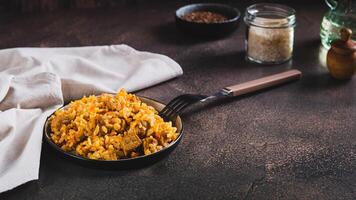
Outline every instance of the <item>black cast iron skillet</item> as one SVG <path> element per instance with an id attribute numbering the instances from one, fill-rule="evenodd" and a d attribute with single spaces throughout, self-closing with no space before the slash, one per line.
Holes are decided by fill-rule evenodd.
<path id="1" fill-rule="evenodd" d="M 179 115 L 173 123 L 176 128 L 179 134 L 177 139 L 161 150 L 152 154 L 139 156 L 134 158 L 120 159 L 112 161 L 100 160 L 95 160 L 82 157 L 73 153 L 64 151 L 51 140 L 50 136 L 51 132 L 49 120 L 48 120 L 54 113 L 47 118 L 44 127 L 44 139 L 49 146 L 51 146 L 54 151 L 65 159 L 68 159 L 82 165 L 90 167 L 105 169 L 130 169 L 143 167 L 154 163 L 163 158 L 173 151 L 179 143 L 182 138 L 183 134 L 183 124 Z M 164 108 L 164 104 L 152 99 L 146 97 L 138 96 L 142 102 L 153 107 L 158 111 L 160 111 Z M 59 109 L 64 109 L 67 107 L 65 106 Z"/>

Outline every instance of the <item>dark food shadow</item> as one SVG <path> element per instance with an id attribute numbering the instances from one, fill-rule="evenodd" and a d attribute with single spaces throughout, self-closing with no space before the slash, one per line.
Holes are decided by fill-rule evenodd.
<path id="1" fill-rule="evenodd" d="M 222 37 L 216 36 L 212 36 L 196 35 L 185 32 L 179 29 L 176 25 L 174 21 L 169 21 L 171 22 L 160 24 L 160 25 L 153 28 L 154 36 L 156 36 L 159 42 L 166 44 L 183 45 L 191 45 L 208 42 L 214 41 L 228 36 L 229 35 L 226 35 Z"/>
<path id="2" fill-rule="evenodd" d="M 292 82 L 286 83 L 284 84 L 271 87 L 267 88 L 254 92 L 238 96 L 234 97 L 225 97 L 218 99 L 213 100 L 209 102 L 194 105 L 186 110 L 180 115 L 183 117 L 188 117 L 191 115 L 196 114 L 204 110 L 208 110 L 221 105 L 223 104 L 227 104 L 231 103 L 235 101 L 238 101 L 242 99 L 248 98 L 257 94 L 265 92 L 272 90 L 276 88 L 287 86 L 290 83 L 296 82 L 294 81 Z"/>
<path id="3" fill-rule="evenodd" d="M 298 43 L 294 46 L 293 59 L 294 61 L 309 62 L 312 60 L 315 60 L 316 57 L 318 57 L 318 50 L 320 47 L 320 41 L 319 39 L 317 40 L 311 40 Z"/>
<path id="4" fill-rule="evenodd" d="M 258 66 L 258 65 L 247 61 L 245 58 L 245 52 L 243 51 L 231 51 L 222 53 L 220 52 L 216 52 L 213 50 L 211 51 L 203 54 L 203 53 L 197 56 L 187 56 L 182 63 L 194 63 L 194 66 L 203 66 L 206 71 L 211 69 L 214 68 L 221 70 L 221 69 L 226 70 L 236 70 L 240 68 L 245 68 Z"/>
<path id="5" fill-rule="evenodd" d="M 41 159 L 41 166 L 40 164 L 42 175 L 43 173 L 56 172 L 59 174 L 66 174 L 67 177 L 80 177 L 84 176 L 93 178 L 98 177 L 123 176 L 131 173 L 135 173 L 136 171 L 159 163 L 163 161 L 169 157 L 169 155 L 162 157 L 158 160 L 149 164 L 130 168 L 107 167 L 105 166 L 97 166 L 77 161 L 73 159 L 66 157 L 53 149 L 47 142 L 43 141 Z M 100 173 L 97 172 L 100 171 Z"/>
<path id="6" fill-rule="evenodd" d="M 299 88 L 305 92 L 310 92 L 321 91 L 327 89 L 337 88 L 346 85 L 350 80 L 339 80 L 332 78 L 327 69 L 323 67 L 319 59 L 319 63 L 315 58 L 322 56 L 326 56 L 327 55 L 319 55 L 321 54 L 320 50 L 321 46 L 319 38 L 312 40 L 306 41 L 297 44 L 294 48 L 293 65 L 299 67 L 303 72 L 303 74 Z"/>
<path id="7" fill-rule="evenodd" d="M 336 88 L 346 85 L 351 80 L 339 80 L 332 78 L 330 74 L 328 72 L 322 73 L 318 72 L 320 73 L 307 74 L 303 76 L 303 80 L 300 84 L 300 88 L 307 88 L 310 90 L 321 90 L 325 89 Z"/>
<path id="8" fill-rule="evenodd" d="M 29 193 L 33 193 L 33 191 L 39 191 L 40 189 L 40 185 L 38 181 L 37 180 L 34 180 L 27 182 L 12 189 L 4 192 L 2 193 L 0 193 L 0 199 L 8 199 L 15 194 L 26 191 Z"/>

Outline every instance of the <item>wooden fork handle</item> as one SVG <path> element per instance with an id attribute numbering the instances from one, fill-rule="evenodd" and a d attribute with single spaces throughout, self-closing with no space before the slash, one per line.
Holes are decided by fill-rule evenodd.
<path id="1" fill-rule="evenodd" d="M 300 78 L 302 74 L 299 70 L 289 70 L 287 71 L 258 79 L 239 84 L 223 88 L 233 96 L 237 96 L 253 92 L 267 88 L 275 86 L 295 80 L 301 79 Z"/>

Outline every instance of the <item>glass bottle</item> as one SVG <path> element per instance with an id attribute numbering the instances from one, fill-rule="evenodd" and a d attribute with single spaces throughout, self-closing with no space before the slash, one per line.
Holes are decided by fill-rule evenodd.
<path id="1" fill-rule="evenodd" d="M 341 38 L 339 33 L 341 28 L 348 28 L 352 30 L 353 34 L 352 39 L 356 40 L 356 0 L 325 0 L 326 4 L 331 8 L 325 15 L 322 21 L 320 34 L 322 43 L 325 48 L 329 49 L 332 41 L 336 40 Z"/>

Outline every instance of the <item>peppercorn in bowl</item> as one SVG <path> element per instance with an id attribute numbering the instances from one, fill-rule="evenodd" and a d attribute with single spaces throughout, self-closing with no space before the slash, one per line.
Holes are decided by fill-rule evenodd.
<path id="1" fill-rule="evenodd" d="M 193 4 L 181 7 L 177 10 L 175 15 L 176 21 L 177 26 L 184 31 L 190 33 L 201 36 L 225 36 L 233 32 L 237 28 L 240 16 L 240 13 L 238 9 L 223 4 L 207 3 L 203 3 L 199 4 Z"/>
<path id="2" fill-rule="evenodd" d="M 179 116 L 175 122 L 166 122 L 156 113 L 164 107 L 163 104 L 151 99 L 130 94 L 123 90 L 115 94 L 104 94 L 97 96 L 89 96 L 72 102 L 53 113 L 45 123 L 44 132 L 45 139 L 50 146 L 66 158 L 91 166 L 107 168 L 137 168 L 154 162 L 171 152 L 180 141 L 182 133 L 182 123 Z"/>

